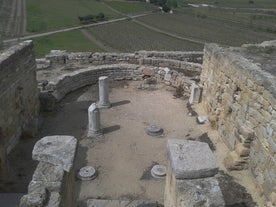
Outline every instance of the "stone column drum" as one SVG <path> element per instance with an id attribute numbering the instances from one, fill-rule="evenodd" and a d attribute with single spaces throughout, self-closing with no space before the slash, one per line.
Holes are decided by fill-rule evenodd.
<path id="1" fill-rule="evenodd" d="M 98 135 L 102 134 L 101 126 L 100 121 L 100 112 L 99 108 L 98 108 L 96 103 L 93 103 L 89 106 L 88 111 L 88 132 L 87 137 L 94 137 Z"/>
<path id="2" fill-rule="evenodd" d="M 109 100 L 109 78 L 106 76 L 102 76 L 100 77 L 99 78 L 99 102 L 98 104 L 99 108 L 110 108 L 111 106 L 111 104 Z"/>

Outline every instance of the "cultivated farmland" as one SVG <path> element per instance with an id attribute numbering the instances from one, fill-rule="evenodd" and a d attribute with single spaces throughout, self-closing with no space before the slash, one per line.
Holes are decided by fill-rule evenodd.
<path id="1" fill-rule="evenodd" d="M 276 8 L 276 1 L 274 0 L 233 0 L 188 0 L 190 1 L 184 0 L 180 0 L 179 2 L 186 4 L 188 3 L 199 4 L 209 4 L 218 6 L 223 7 L 229 7 L 234 8 L 232 7 L 241 8 L 266 8 L 270 9 L 272 8 Z"/>
<path id="2" fill-rule="evenodd" d="M 156 7 L 150 4 L 145 3 L 141 2 L 133 2 L 115 1 L 106 1 L 105 3 L 107 4 L 114 9 L 122 13 L 127 14 L 141 13 L 142 12 L 154 10 L 156 9 Z"/>
<path id="3" fill-rule="evenodd" d="M 189 37 L 205 42 L 215 42 L 227 45 L 234 46 L 238 46 L 244 43 L 252 43 L 275 38 L 275 35 L 268 33 L 252 31 L 251 29 L 225 22 L 208 18 L 201 18 L 196 16 L 196 15 L 183 12 L 176 11 L 174 15 L 166 14 L 153 14 L 149 16 L 139 18 L 139 20 L 147 24 L 158 28 L 159 29 L 180 35 L 181 36 Z"/>
<path id="4" fill-rule="evenodd" d="M 114 23 L 106 25 L 99 26 L 88 29 L 89 33 L 95 37 L 98 41 L 103 42 L 107 45 L 118 50 L 122 52 L 131 52 L 139 50 L 203 50 L 203 45 L 177 39 L 148 29 L 134 22 L 130 21 L 124 21 L 122 22 Z"/>
<path id="5" fill-rule="evenodd" d="M 131 52 L 139 50 L 202 50 L 205 42 L 214 42 L 230 46 L 239 46 L 245 43 L 255 43 L 267 40 L 275 39 L 276 29 L 276 2 L 273 0 L 256 0 L 252 1 L 228 0 L 208 0 L 204 1 L 200 0 L 179 0 L 178 5 L 173 14 L 168 14 L 160 12 L 156 6 L 140 2 L 101 0 L 50 0 L 46 2 L 42 0 L 27 0 L 28 30 L 33 32 L 56 29 L 70 26 L 80 24 L 77 17 L 102 12 L 110 19 L 128 15 L 152 11 L 154 12 L 145 16 L 133 19 L 129 18 L 129 21 L 118 22 L 95 26 L 74 34 L 74 41 L 79 38 L 82 41 L 91 42 L 91 44 L 77 45 L 72 44 L 68 39 L 72 34 L 67 37 L 67 33 L 60 33 L 56 42 L 57 36 L 42 37 L 35 41 L 36 54 L 42 55 L 50 49 L 48 43 L 50 40 L 52 48 L 68 48 L 68 50 L 81 50 L 102 51 L 112 51 Z M 187 4 L 188 3 L 199 4 L 198 8 Z M 209 8 L 201 3 L 210 4 Z"/>

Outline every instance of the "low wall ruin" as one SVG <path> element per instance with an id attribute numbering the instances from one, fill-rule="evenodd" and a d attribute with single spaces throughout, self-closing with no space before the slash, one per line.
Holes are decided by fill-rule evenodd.
<path id="1" fill-rule="evenodd" d="M 43 60 L 41 59 L 37 60 L 39 71 L 38 75 L 40 84 L 40 99 L 43 109 L 50 110 L 54 107 L 55 103 L 61 100 L 68 93 L 84 86 L 97 83 L 99 76 L 108 76 L 114 80 L 141 80 L 145 77 L 155 77 L 163 81 L 168 85 L 171 85 L 175 87 L 183 86 L 188 77 L 200 76 L 202 64 L 198 64 L 202 61 L 202 53 L 198 52 L 167 52 L 145 51 L 141 51 L 134 53 L 91 53 L 87 52 L 77 53 L 68 53 L 65 51 L 53 51 Z M 53 75 L 52 78 L 49 78 L 49 73 L 55 73 L 55 68 L 61 68 L 57 75 Z M 46 78 L 42 78 L 44 73 Z M 173 59 L 165 59 L 170 57 Z"/>
<path id="2" fill-rule="evenodd" d="M 201 64 L 203 57 L 203 52 L 198 52 L 176 51 L 139 51 L 132 53 L 101 53 L 95 52 L 97 53 L 87 52 L 67 52 L 63 50 L 52 50 L 49 54 L 45 56 L 45 60 L 50 61 L 52 65 L 56 65 L 65 64 L 74 66 L 75 65 L 82 65 L 87 64 L 96 65 L 113 64 L 124 63 L 133 64 L 137 64 L 144 59 L 149 60 L 163 60 L 161 59 L 180 61 L 186 62 L 197 63 Z"/>
<path id="3" fill-rule="evenodd" d="M 29 184 L 28 189 L 28 193 L 21 198 L 20 203 L 20 207 L 42 207 L 46 206 L 53 207 L 76 207 L 76 199 L 74 190 L 75 176 L 73 168 L 73 164 L 77 145 L 77 139 L 71 136 L 62 136 L 48 136 L 41 139 L 35 144 L 32 154 L 33 159 L 39 161 L 39 163 L 33 175 L 32 181 Z"/>
<path id="4" fill-rule="evenodd" d="M 260 45 L 250 45 L 239 48 L 225 49 L 215 44 L 206 44 L 204 52 L 203 70 L 201 76 L 201 82 L 203 85 L 203 102 L 208 113 L 211 124 L 218 130 L 219 134 L 232 151 L 227 157 L 225 161 L 226 167 L 231 170 L 238 170 L 250 168 L 263 194 L 275 204 L 276 202 L 276 185 L 275 181 L 276 177 L 276 92 L 275 62 L 276 44 L 274 40 L 274 47 L 272 42 L 267 42 Z"/>

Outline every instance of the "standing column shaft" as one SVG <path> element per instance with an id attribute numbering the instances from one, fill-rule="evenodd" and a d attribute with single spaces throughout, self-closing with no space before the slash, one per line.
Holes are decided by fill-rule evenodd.
<path id="1" fill-rule="evenodd" d="M 88 109 L 88 132 L 87 136 L 89 137 L 93 137 L 97 135 L 101 134 L 102 130 L 101 131 L 100 116 L 100 111 L 96 104 L 97 103 L 92 103 Z"/>
<path id="2" fill-rule="evenodd" d="M 99 78 L 99 102 L 98 104 L 99 108 L 107 108 L 111 107 L 111 103 L 109 101 L 109 78 L 106 76 L 102 76 L 100 77 Z"/>

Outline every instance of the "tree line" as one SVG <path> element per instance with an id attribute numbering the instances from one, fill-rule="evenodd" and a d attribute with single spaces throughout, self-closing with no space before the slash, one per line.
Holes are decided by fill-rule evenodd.
<path id="1" fill-rule="evenodd" d="M 104 13 L 101 12 L 97 15 L 92 15 L 78 16 L 78 18 L 81 23 L 85 23 L 94 22 L 102 21 L 106 20 L 106 17 Z"/>

